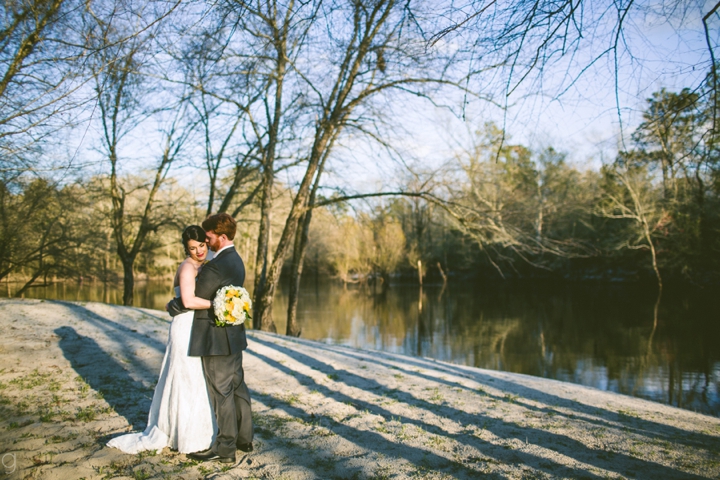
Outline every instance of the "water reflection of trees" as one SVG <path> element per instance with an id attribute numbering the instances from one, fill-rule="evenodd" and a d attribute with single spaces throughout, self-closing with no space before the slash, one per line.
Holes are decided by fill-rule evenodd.
<path id="1" fill-rule="evenodd" d="M 627 285 L 610 287 L 584 286 L 561 287 L 537 283 L 448 285 L 443 293 L 441 285 L 425 286 L 421 292 L 416 285 L 394 286 L 388 289 L 353 286 L 346 289 L 341 284 L 308 278 L 301 291 L 298 314 L 303 326 L 302 336 L 309 339 L 433 358 L 456 363 L 558 379 L 648 398 L 695 410 L 720 413 L 720 325 L 716 322 L 718 302 L 707 293 L 665 293 L 658 317 L 658 324 L 653 335 L 655 290 L 630 289 Z M 88 282 L 82 285 L 66 282 L 28 290 L 27 296 L 122 304 L 122 289 L 108 284 Z M 136 305 L 161 309 L 172 294 L 169 281 L 139 284 L 135 297 Z M 286 291 L 281 291 L 275 320 L 281 332 L 285 326 Z"/>
<path id="2" fill-rule="evenodd" d="M 659 312 L 659 321 L 653 336 L 654 291 L 627 292 L 627 287 L 544 287 L 536 283 L 499 286 L 478 284 L 471 287 L 450 287 L 440 296 L 440 286 L 426 288 L 419 292 L 417 286 L 397 286 L 377 294 L 366 288 L 343 289 L 340 285 L 326 285 L 301 299 L 300 306 L 304 337 L 366 348 L 405 353 L 463 364 L 564 380 L 665 402 L 691 409 L 720 412 L 720 357 L 717 346 L 720 342 L 720 327 L 707 327 L 711 319 L 703 312 L 709 300 L 679 296 L 665 300 Z"/>
<path id="3" fill-rule="evenodd" d="M 98 302 L 118 305 L 123 303 L 123 291 L 121 285 L 106 282 L 90 281 L 88 282 L 66 282 L 50 283 L 44 286 L 30 289 L 22 296 L 27 298 L 56 299 L 81 302 Z M 142 307 L 163 310 L 165 305 L 173 295 L 172 286 L 172 279 L 138 282 L 135 286 L 133 305 L 137 307 Z M 1 294 L 8 297 L 14 297 L 18 284 L 7 283 Z"/>

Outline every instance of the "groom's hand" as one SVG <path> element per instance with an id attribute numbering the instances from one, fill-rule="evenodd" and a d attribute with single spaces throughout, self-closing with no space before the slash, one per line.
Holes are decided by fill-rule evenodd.
<path id="1" fill-rule="evenodd" d="M 166 309 L 169 313 L 173 317 L 183 313 L 189 311 L 183 304 L 181 298 L 174 298 L 166 305 Z"/>

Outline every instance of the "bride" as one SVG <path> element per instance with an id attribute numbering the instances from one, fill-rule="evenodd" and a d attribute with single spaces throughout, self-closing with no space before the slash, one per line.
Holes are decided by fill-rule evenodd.
<path id="1" fill-rule="evenodd" d="M 204 375 L 201 358 L 187 356 L 194 314 L 192 310 L 173 317 L 170 329 L 168 342 L 158 381 L 154 393 L 145 432 L 127 434 L 114 438 L 107 444 L 126 453 L 134 454 L 148 450 L 160 450 L 166 446 L 185 454 L 205 450 L 211 446 L 217 430 Z M 187 257 L 180 265 L 174 280 L 175 296 L 180 298 L 187 309 L 206 309 L 211 307 L 211 301 L 195 297 L 195 279 L 207 257 L 206 234 L 200 226 L 192 225 L 183 230 L 182 240 Z"/>

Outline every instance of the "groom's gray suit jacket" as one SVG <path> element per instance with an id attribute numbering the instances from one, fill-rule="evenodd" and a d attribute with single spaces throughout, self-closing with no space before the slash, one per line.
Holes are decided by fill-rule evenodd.
<path id="1" fill-rule="evenodd" d="M 220 327 L 215 326 L 213 308 L 205 310 L 195 310 L 188 355 L 193 356 L 210 356 L 235 354 L 247 348 L 247 342 L 244 325 Z M 221 252 L 207 264 L 203 266 L 196 280 L 195 291 L 195 296 L 212 301 L 220 288 L 230 285 L 241 287 L 244 283 L 245 277 L 245 270 L 244 263 L 233 246 Z M 171 302 L 170 314 L 174 316 L 186 310 L 177 298 Z"/>

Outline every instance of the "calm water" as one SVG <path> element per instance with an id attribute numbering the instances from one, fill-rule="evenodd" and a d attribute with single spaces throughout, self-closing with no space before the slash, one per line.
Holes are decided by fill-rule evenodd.
<path id="1" fill-rule="evenodd" d="M 302 337 L 329 343 L 415 355 L 479 367 L 516 372 L 562 380 L 649 399 L 720 416 L 720 300 L 711 287 L 702 291 L 666 292 L 660 307 L 657 327 L 653 329 L 654 290 L 624 285 L 557 285 L 546 282 L 489 284 L 479 283 L 449 284 L 445 290 L 441 286 L 393 285 L 384 294 L 357 287 L 345 289 L 341 284 L 310 279 L 304 285 L 298 313 L 302 326 Z M 121 287 L 66 283 L 31 289 L 26 297 L 121 303 Z M 138 284 L 135 298 L 137 306 L 161 309 L 171 296 L 171 285 L 169 281 Z M 273 310 L 279 333 L 285 330 L 286 291 L 281 291 Z M 3 288 L 2 294 L 13 293 L 11 286 Z"/>

